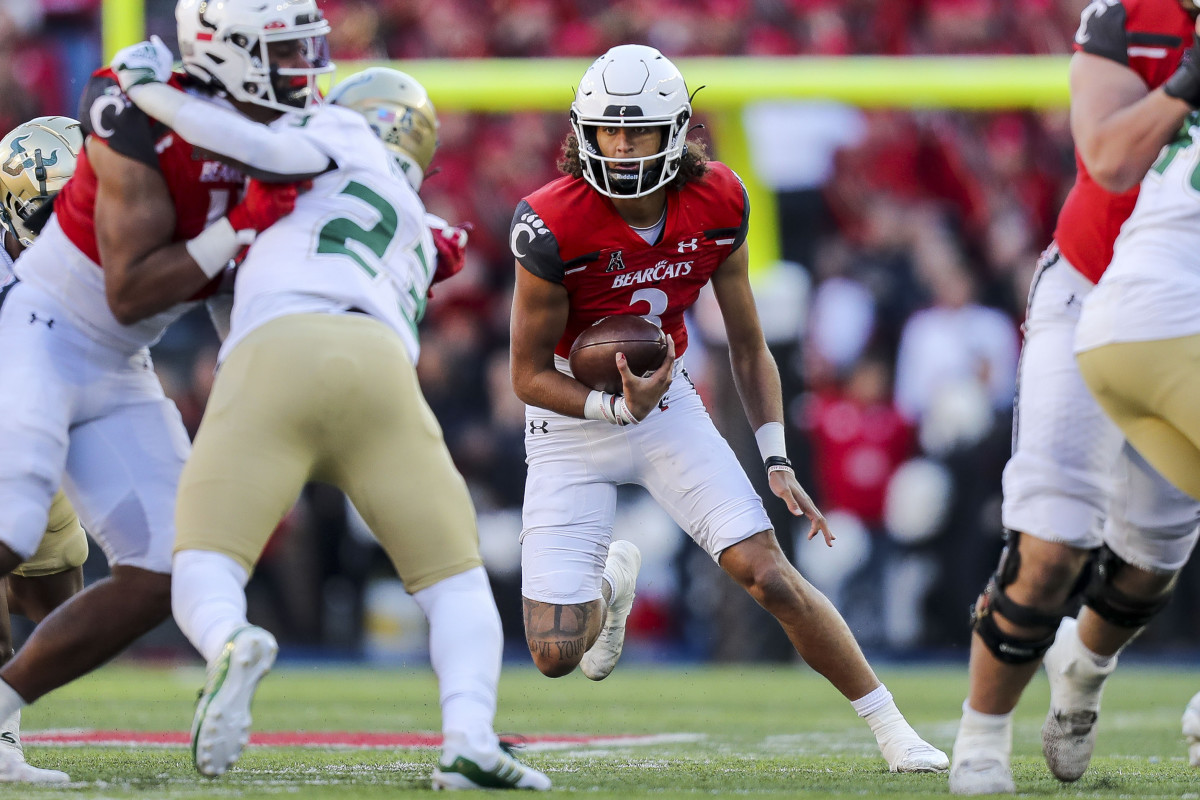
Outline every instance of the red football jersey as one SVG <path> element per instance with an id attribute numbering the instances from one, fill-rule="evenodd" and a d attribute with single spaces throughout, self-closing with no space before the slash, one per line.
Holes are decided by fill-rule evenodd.
<path id="1" fill-rule="evenodd" d="M 739 177 L 720 162 L 709 162 L 709 171 L 702 179 L 690 181 L 680 189 L 668 189 L 665 225 L 655 244 L 648 244 L 617 212 L 611 200 L 593 189 L 585 180 L 566 177 L 553 181 L 520 201 L 510 228 L 510 246 L 517 260 L 534 275 L 563 285 L 570 296 L 570 314 L 555 352 L 565 359 L 577 335 L 605 315 L 636 314 L 655 322 L 674 339 L 677 357 L 686 351 L 688 339 L 683 316 L 718 266 L 746 240 L 750 206 Z"/>
<path id="2" fill-rule="evenodd" d="M 245 179 L 241 171 L 203 155 L 161 123 L 143 113 L 122 93 L 112 71 L 106 68 L 94 73 L 83 94 L 79 115 L 83 131 L 91 146 L 103 145 L 160 171 L 165 179 L 175 207 L 176 221 L 173 242 L 192 238 L 229 211 L 239 198 Z M 98 182 L 84 149 L 79 156 L 75 172 L 56 198 L 54 208 L 60 225 L 69 240 L 94 262 L 100 264 L 93 217 Z M 182 74 L 174 74 L 169 83 L 184 90 L 190 80 Z"/>
<path id="3" fill-rule="evenodd" d="M 1193 40 L 1194 22 L 1176 0 L 1093 0 L 1083 11 L 1075 42 L 1075 50 L 1111 59 L 1133 69 L 1152 90 L 1162 85 L 1176 69 Z M 1093 180 L 1076 150 L 1077 178 L 1060 211 L 1054 237 L 1063 256 L 1086 277 L 1097 282 L 1112 258 L 1114 243 L 1122 225 L 1135 206 L 1139 187 L 1118 195 L 1107 192 Z"/>

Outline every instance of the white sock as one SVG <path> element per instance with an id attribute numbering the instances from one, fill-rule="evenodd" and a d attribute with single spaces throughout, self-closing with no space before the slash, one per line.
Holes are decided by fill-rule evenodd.
<path id="1" fill-rule="evenodd" d="M 860 698 L 851 702 L 853 708 L 860 717 L 867 718 L 890 703 L 894 706 L 892 695 L 882 683 L 877 688 Z"/>
<path id="2" fill-rule="evenodd" d="M 247 625 L 245 587 L 249 577 L 246 570 L 230 556 L 213 551 L 185 550 L 175 554 L 173 562 L 172 587 L 172 608 L 174 619 L 181 630 L 209 664 L 217 659 L 234 631 Z"/>
<path id="3" fill-rule="evenodd" d="M 0 717 L 4 722 L 2 729 L 16 733 L 19 729 L 20 710 L 27 704 L 14 689 L 5 680 L 0 680 Z"/>
<path id="4" fill-rule="evenodd" d="M 1083 643 L 1079 635 L 1077 626 L 1070 626 L 1069 629 L 1060 629 L 1058 636 L 1068 636 L 1067 642 L 1073 654 L 1080 660 L 1084 660 L 1095 666 L 1098 670 L 1103 671 L 1109 670 L 1114 665 L 1119 653 L 1108 656 L 1101 655 L 1094 652 Z"/>
<path id="5" fill-rule="evenodd" d="M 969 701 L 965 700 L 962 707 L 963 713 L 956 739 L 954 751 L 956 758 L 968 755 L 967 751 L 974 749 L 984 749 L 1002 752 L 1006 758 L 1011 757 L 1013 722 L 1013 713 L 999 714 L 989 714 L 977 711 L 970 707 Z"/>
<path id="6" fill-rule="evenodd" d="M 919 737 L 899 711 L 890 692 L 882 684 L 874 690 L 861 698 L 851 702 L 854 709 L 869 725 L 885 755 L 890 758 L 890 753 L 887 748 L 889 744 L 902 740 L 908 740 Z"/>
<path id="7" fill-rule="evenodd" d="M 439 683 L 444 737 L 449 750 L 464 744 L 475 754 L 498 753 L 498 739 L 493 731 L 503 644 L 503 637 L 499 615 L 483 567 L 477 567 L 439 582 L 413 594 L 429 622 L 431 662 Z M 484 770 L 493 767 L 494 763 L 480 765 Z"/>

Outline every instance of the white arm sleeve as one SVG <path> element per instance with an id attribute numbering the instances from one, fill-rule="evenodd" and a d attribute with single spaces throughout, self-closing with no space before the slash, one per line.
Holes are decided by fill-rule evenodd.
<path id="1" fill-rule="evenodd" d="M 287 128 L 279 129 L 255 122 L 237 112 L 189 95 L 166 84 L 152 83 L 131 88 L 127 95 L 142 111 L 164 123 L 192 145 L 219 155 L 240 167 L 249 175 L 262 180 L 281 182 L 307 179 L 323 173 L 333 165 L 331 157 L 319 149 L 298 129 Z"/>

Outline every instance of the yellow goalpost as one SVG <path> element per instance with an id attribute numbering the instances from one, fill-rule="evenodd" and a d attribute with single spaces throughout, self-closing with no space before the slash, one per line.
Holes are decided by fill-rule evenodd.
<path id="1" fill-rule="evenodd" d="M 696 111 L 711 123 L 720 158 L 744 178 L 754 214 L 749 240 L 753 269 L 773 263 L 779 256 L 778 222 L 771 193 L 755 175 L 741 117 L 746 104 L 771 100 L 834 100 L 865 108 L 950 108 L 976 111 L 1027 108 L 1063 108 L 1068 104 L 1067 56 L 998 56 L 994 57 L 696 58 L 675 60 L 692 88 L 705 86 Z M 420 60 L 383 62 L 339 61 L 335 81 L 371 66 L 389 66 L 409 72 L 425 86 L 439 111 L 485 112 L 546 111 L 566 113 L 576 84 L 590 62 L 585 59 L 489 59 L 481 60 Z M 103 0 L 103 45 L 106 59 L 122 47 L 145 38 L 144 0 Z"/>

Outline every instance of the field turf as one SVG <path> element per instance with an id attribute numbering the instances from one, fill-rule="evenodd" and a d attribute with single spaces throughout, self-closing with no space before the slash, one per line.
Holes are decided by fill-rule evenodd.
<path id="1" fill-rule="evenodd" d="M 698 797 L 908 798 L 948 796 L 945 775 L 889 775 L 867 727 L 825 681 L 804 667 L 628 667 L 597 685 L 576 674 L 556 681 L 540 677 L 528 664 L 505 668 L 497 730 L 531 737 L 523 758 L 551 775 L 557 794 L 593 799 Z M 195 774 L 185 745 L 67 746 L 38 743 L 53 731 L 149 731 L 177 742 L 188 727 L 195 694 L 203 679 L 200 668 L 152 668 L 121 664 L 108 667 L 26 709 L 23 722 L 30 762 L 70 772 L 74 782 L 61 788 L 0 785 L 0 798 L 303 798 L 393 798 L 430 794 L 429 777 L 438 751 L 430 747 L 369 749 L 321 746 L 251 747 L 228 775 L 211 781 Z M 1047 701 L 1046 679 L 1039 674 L 1017 711 L 1014 767 L 1019 794 L 1071 798 L 1200 798 L 1200 771 L 1189 768 L 1178 721 L 1184 704 L 1200 686 L 1200 670 L 1121 667 L 1106 690 L 1097 754 L 1088 773 L 1078 783 L 1063 787 L 1050 776 L 1041 758 L 1039 732 Z M 439 725 L 435 683 L 430 671 L 339 668 L 281 664 L 262 682 L 255 704 L 255 732 L 351 732 L 436 733 Z M 950 752 L 966 687 L 964 667 L 891 667 L 879 671 L 911 722 L 935 744 Z M 539 742 L 540 737 L 595 736 L 599 741 L 564 744 Z M 623 742 L 611 738 L 636 734 L 653 738 Z"/>

